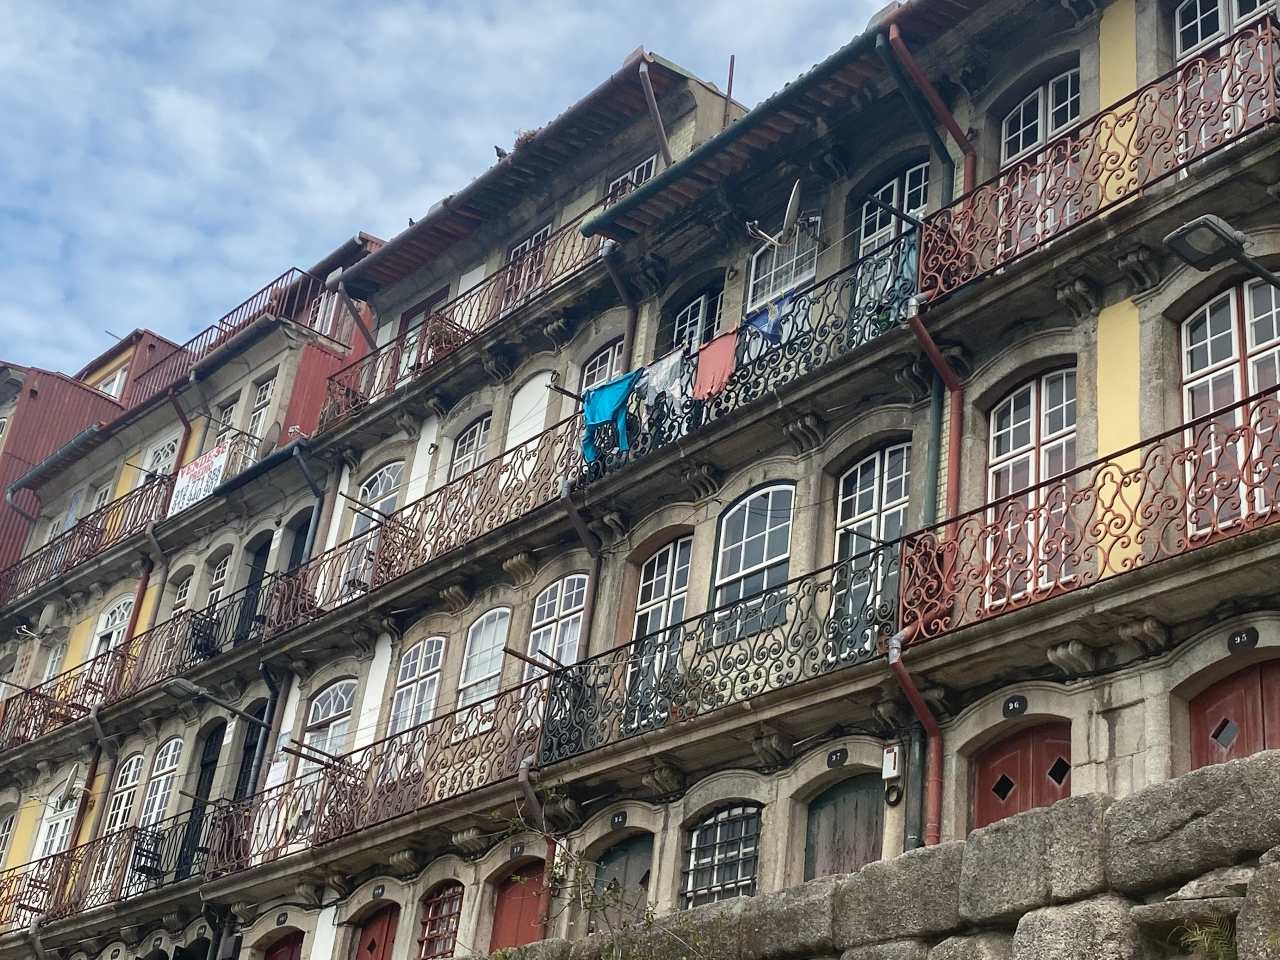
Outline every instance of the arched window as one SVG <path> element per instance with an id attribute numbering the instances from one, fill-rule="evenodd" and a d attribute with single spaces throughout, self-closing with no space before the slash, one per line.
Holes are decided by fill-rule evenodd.
<path id="1" fill-rule="evenodd" d="M 758 851 L 762 806 L 752 803 L 741 803 L 723 807 L 707 815 L 689 831 L 686 864 L 683 871 L 684 876 L 682 906 L 687 908 L 755 893 L 758 868 Z"/>
<path id="2" fill-rule="evenodd" d="M 422 899 L 421 934 L 419 938 L 418 960 L 439 960 L 452 957 L 455 949 L 464 893 L 464 885 L 455 881 L 446 881 L 437 885 Z"/>
<path id="3" fill-rule="evenodd" d="M 622 372 L 623 362 L 623 341 L 620 337 L 592 355 L 583 366 L 581 381 L 581 390 L 584 391 L 598 386 L 614 378 Z"/>
<path id="4" fill-rule="evenodd" d="M 1198 54 L 1211 42 L 1236 32 L 1251 20 L 1271 9 L 1272 5 L 1264 0 L 1185 0 L 1175 8 L 1173 18 L 1177 55 L 1180 60 Z"/>
<path id="5" fill-rule="evenodd" d="M 550 667 L 556 664 L 573 664 L 578 658 L 581 623 L 588 584 L 588 576 L 573 573 L 543 589 L 535 599 L 531 631 L 528 644 L 528 657 Z M 546 674 L 531 664 L 526 664 L 524 680 L 528 681 Z"/>
<path id="6" fill-rule="evenodd" d="M 1022 159 L 1077 120 L 1080 114 L 1080 75 L 1077 67 L 1056 76 L 1032 90 L 1004 117 L 1001 126 L 1001 163 L 1006 164 Z"/>
<path id="7" fill-rule="evenodd" d="M 137 824 L 143 828 L 151 826 L 164 819 L 176 780 L 183 750 L 183 740 L 177 736 L 162 743 L 156 752 L 144 796 L 142 810 Z"/>
<path id="8" fill-rule="evenodd" d="M 273 376 L 254 385 L 252 396 L 250 413 L 247 432 L 258 440 L 265 436 L 267 419 L 274 391 L 275 377 Z"/>
<path id="9" fill-rule="evenodd" d="M 413 644 L 401 655 L 393 698 L 390 730 L 391 734 L 428 721 L 433 714 L 437 699 L 446 638 L 442 636 L 433 636 Z"/>
<path id="10" fill-rule="evenodd" d="M 126 596 L 117 599 L 100 615 L 95 633 L 94 656 L 103 654 L 117 647 L 125 639 L 124 635 L 128 625 L 133 606 L 133 596 Z"/>
<path id="11" fill-rule="evenodd" d="M 686 536 L 672 541 L 653 553 L 641 567 L 634 623 L 633 637 L 638 639 L 661 630 L 684 619 L 688 586 L 692 537 Z"/>
<path id="12" fill-rule="evenodd" d="M 1071 547 L 1075 536 L 1068 508 L 1070 479 L 1048 487 L 1038 485 L 1076 469 L 1076 370 L 1068 367 L 1036 378 L 1015 389 L 996 405 L 990 414 L 988 496 L 994 502 L 989 521 L 997 529 L 989 544 L 993 573 L 990 585 L 990 602 L 1001 603 L 1034 587 L 1051 585 L 1073 574 Z"/>
<path id="13" fill-rule="evenodd" d="M 658 340 L 658 356 L 663 355 L 677 349 L 695 352 L 715 337 L 721 321 L 723 293 L 723 283 L 720 278 L 705 286 L 689 299 L 676 305 L 677 309 L 663 320 Z"/>
<path id="14" fill-rule="evenodd" d="M 171 612 L 175 615 L 185 610 L 188 604 L 191 584 L 194 577 L 190 574 L 188 574 L 176 581 L 174 589 L 174 598 Z"/>
<path id="15" fill-rule="evenodd" d="M 229 551 L 210 566 L 209 573 L 209 584 L 206 599 L 206 606 L 210 607 L 217 603 L 227 591 L 231 559 L 231 555 Z"/>
<path id="16" fill-rule="evenodd" d="M 107 812 L 103 833 L 109 834 L 129 826 L 131 822 L 137 787 L 141 779 L 145 760 L 141 754 L 135 754 L 123 762 L 118 769 Z"/>
<path id="17" fill-rule="evenodd" d="M 161 441 L 151 448 L 145 460 L 145 469 L 139 473 L 138 486 L 155 478 L 167 476 L 173 473 L 177 460 L 181 438 L 181 434 L 175 434 Z"/>
<path id="18" fill-rule="evenodd" d="M 1070 795 L 1071 755 L 1071 724 L 1064 722 L 1050 722 L 1016 732 L 983 749 L 973 758 L 973 827 L 978 828 L 1027 810 L 1047 806 Z"/>
<path id="19" fill-rule="evenodd" d="M 361 503 L 381 513 L 389 514 L 395 511 L 401 485 L 404 465 L 402 460 L 384 465 L 367 478 L 358 488 L 357 496 Z M 353 537 L 362 534 L 380 520 L 376 513 L 356 508 L 352 533 Z"/>
<path id="20" fill-rule="evenodd" d="M 910 475 L 910 443 L 900 443 L 883 448 L 862 459 L 841 477 L 838 491 L 836 560 L 841 561 L 870 550 L 879 542 L 896 540 L 905 528 L 908 503 Z"/>
<path id="21" fill-rule="evenodd" d="M 918 218 L 923 216 L 927 207 L 929 166 L 927 161 L 907 168 L 872 192 L 871 196 L 885 204 Z M 861 210 L 858 257 L 862 258 L 902 233 L 904 228 L 903 221 L 880 206 L 869 201 L 864 201 Z"/>
<path id="22" fill-rule="evenodd" d="M 356 679 L 343 679 L 330 684 L 314 696 L 310 703 L 304 735 L 304 744 L 331 755 L 338 755 L 342 752 L 349 727 L 354 697 L 357 685 Z M 311 769 L 319 764 L 309 760 L 304 762 L 304 769 Z"/>
<path id="23" fill-rule="evenodd" d="M 50 646 L 45 663 L 45 667 L 42 677 L 42 682 L 46 682 L 58 675 L 66 656 L 68 647 L 67 641 L 63 640 Z"/>
<path id="24" fill-rule="evenodd" d="M 768 487 L 750 494 L 725 513 L 720 523 L 720 541 L 717 559 L 714 601 L 715 607 L 732 603 L 744 598 L 760 595 L 788 580 L 792 511 L 794 487 L 789 484 Z M 771 618 L 765 617 L 755 628 L 769 624 Z M 768 597 L 759 600 L 762 607 L 768 604 Z"/>
<path id="25" fill-rule="evenodd" d="M 449 473 L 449 481 L 454 480 L 478 466 L 482 463 L 487 445 L 492 419 L 490 415 L 485 415 L 471 424 L 460 434 L 455 442 Z"/>
<path id="26" fill-rule="evenodd" d="M 811 279 L 815 276 L 818 247 L 817 239 L 819 227 L 816 221 L 795 231 L 794 237 L 778 246 L 767 243 L 757 250 L 752 258 L 747 310 L 754 310 Z"/>
<path id="27" fill-rule="evenodd" d="M 468 631 L 459 685 L 458 706 L 463 707 L 490 697 L 498 692 L 504 647 L 506 642 L 511 614 L 509 608 L 495 608 L 485 613 L 472 624 Z"/>
<path id="28" fill-rule="evenodd" d="M 74 789 L 63 791 L 60 786 L 46 801 L 37 850 L 36 859 L 41 859 L 61 852 L 69 846 L 71 838 L 71 832 L 78 804 L 78 798 L 84 785 L 78 784 Z"/>

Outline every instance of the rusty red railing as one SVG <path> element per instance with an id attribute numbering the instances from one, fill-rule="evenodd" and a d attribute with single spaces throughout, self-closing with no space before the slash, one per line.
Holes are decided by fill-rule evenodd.
<path id="1" fill-rule="evenodd" d="M 540 243 L 508 261 L 501 269 L 432 312 L 421 325 L 335 373 L 329 380 L 318 429 L 325 430 L 363 408 L 391 394 L 417 378 L 472 337 L 514 311 L 571 278 L 597 259 L 602 243 L 601 237 L 585 238 L 577 228 L 604 205 L 603 200 L 567 222 Z M 623 193 L 614 193 L 608 200 L 614 202 Z"/>
<path id="2" fill-rule="evenodd" d="M 119 902 L 204 874 L 212 807 L 198 802 L 191 810 L 146 826 L 130 826 L 49 856 L 0 873 L 0 931 L 25 927 L 37 918 L 46 923 Z"/>
<path id="3" fill-rule="evenodd" d="M 905 627 L 917 625 L 913 643 L 928 641 L 979 622 L 1169 559 L 1280 520 L 1280 400 L 1274 392 L 1244 401 L 928 529 L 902 537 L 899 622 Z"/>
<path id="4" fill-rule="evenodd" d="M 921 244 L 919 292 L 928 299 L 938 298 L 991 273 L 1093 217 L 1135 198 L 1145 189 L 1280 116 L 1277 100 L 1277 70 L 1280 28 L 1270 14 L 1109 107 L 1071 127 L 1028 158 L 1014 164 L 926 219 Z"/>
<path id="5" fill-rule="evenodd" d="M 325 298 L 323 280 L 293 267 L 265 286 L 213 324 L 183 344 L 158 359 L 131 383 L 123 406 L 129 408 L 146 401 L 186 377 L 196 365 L 230 340 L 257 319 L 268 316 L 291 320 L 341 342 L 349 344 L 349 327 L 340 313 L 332 309 L 332 298 Z"/>
<path id="6" fill-rule="evenodd" d="M 106 504 L 79 520 L 70 528 L 0 573 L 0 605 L 18 600 L 123 540 L 142 531 L 147 524 L 163 517 L 172 483 L 170 476 L 152 478 L 123 496 Z"/>
<path id="7" fill-rule="evenodd" d="M 581 452 L 582 416 L 574 415 L 399 509 L 385 521 L 323 553 L 275 580 L 267 613 L 267 632 L 273 635 L 319 617 L 372 591 L 448 552 L 525 515 L 560 497 L 565 484 L 580 476 L 585 466 Z"/>

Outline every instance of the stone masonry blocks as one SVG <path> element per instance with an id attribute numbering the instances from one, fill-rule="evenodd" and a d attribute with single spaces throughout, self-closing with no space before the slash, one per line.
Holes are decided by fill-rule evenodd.
<path id="1" fill-rule="evenodd" d="M 1010 960 L 1012 948 L 1012 935 L 1002 932 L 988 931 L 975 934 L 951 937 L 936 945 L 929 953 L 928 960 Z"/>
<path id="2" fill-rule="evenodd" d="M 893 859 L 871 863 L 839 884 L 836 888 L 834 934 L 836 948 L 851 948 L 893 940 L 938 936 L 954 932 L 960 927 L 959 904 L 960 868 L 965 842 L 956 841 L 910 851 Z"/>
<path id="3" fill-rule="evenodd" d="M 836 885 L 845 878 L 832 876 L 811 881 L 798 887 L 754 897 L 743 917 L 740 933 L 741 960 L 778 960 L 795 957 L 808 958 L 834 953 L 834 911 Z"/>
<path id="4" fill-rule="evenodd" d="M 1112 895 L 1105 895 L 1067 905 L 1045 907 L 1026 914 L 1019 922 L 1013 938 L 1012 960 L 1138 960 L 1142 955 L 1137 927 L 1130 915 L 1131 901 Z"/>

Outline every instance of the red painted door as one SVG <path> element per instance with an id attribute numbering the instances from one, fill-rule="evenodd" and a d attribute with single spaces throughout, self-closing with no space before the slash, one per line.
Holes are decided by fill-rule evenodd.
<path id="1" fill-rule="evenodd" d="M 362 923 L 356 942 L 356 947 L 352 960 L 391 960 L 399 913 L 399 905 L 390 905 L 374 913 Z"/>
<path id="2" fill-rule="evenodd" d="M 1193 768 L 1247 756 L 1262 750 L 1280 747 L 1280 660 L 1246 668 L 1216 683 L 1194 698 L 1190 704 L 1191 757 Z"/>
<path id="3" fill-rule="evenodd" d="M 297 933 L 284 938 L 268 948 L 264 960 L 301 960 L 301 951 L 303 940 L 303 934 Z"/>
<path id="4" fill-rule="evenodd" d="M 544 921 L 542 915 L 543 863 L 537 862 L 518 869 L 498 886 L 496 899 L 490 948 L 491 953 L 500 949 L 521 946 L 544 939 Z"/>
<path id="5" fill-rule="evenodd" d="M 975 757 L 973 763 L 973 827 L 981 827 L 1017 813 L 1051 804 L 1070 795 L 1071 752 L 1070 723 L 1052 722 L 1019 731 L 989 746 Z"/>

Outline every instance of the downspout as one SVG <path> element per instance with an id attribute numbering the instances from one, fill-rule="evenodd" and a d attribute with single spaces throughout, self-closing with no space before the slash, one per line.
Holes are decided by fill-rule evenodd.
<path id="1" fill-rule="evenodd" d="M 950 519 L 958 514 L 964 405 L 964 386 L 957 373 L 941 352 L 920 319 L 921 297 L 912 297 L 908 304 L 907 322 L 918 342 L 949 392 L 947 484 L 945 516 Z"/>
<path id="2" fill-rule="evenodd" d="M 155 522 L 151 521 L 144 529 L 144 534 L 152 550 L 153 565 L 156 558 L 158 559 L 159 574 L 156 578 L 162 591 L 167 583 L 169 574 L 169 561 L 162 549 L 155 534 Z M 149 617 L 147 630 L 152 629 L 156 624 L 159 614 L 160 604 L 158 599 Z"/>
<path id="3" fill-rule="evenodd" d="M 898 59 L 894 56 L 886 33 L 882 31 L 876 38 L 876 50 L 892 76 L 910 111 L 929 140 L 933 152 L 944 166 L 946 172 L 943 178 L 941 203 L 944 207 L 953 199 L 955 176 L 955 164 L 948 149 L 938 134 L 925 106 L 920 101 L 918 91 L 908 80 Z"/>
<path id="4" fill-rule="evenodd" d="M 339 268 L 325 280 L 325 288 L 336 293 L 371 351 L 377 351 L 376 339 L 364 323 L 352 299 L 346 289 L 343 279 L 344 270 Z"/>
<path id="5" fill-rule="evenodd" d="M 263 722 L 268 726 L 259 728 L 259 735 L 256 743 L 249 781 L 246 786 L 245 797 L 251 797 L 256 793 L 268 742 L 275 733 L 275 713 L 279 702 L 281 688 L 266 663 L 262 661 L 258 669 L 270 693 L 264 711 Z"/>
<path id="6" fill-rule="evenodd" d="M 302 452 L 301 445 L 296 445 L 292 448 L 291 455 L 297 462 L 307 484 L 316 500 L 309 519 L 302 558 L 304 562 L 311 557 L 312 551 L 320 520 L 320 515 L 325 505 L 325 490 L 318 485 Z"/>
<path id="7" fill-rule="evenodd" d="M 607 272 L 628 312 L 624 333 L 624 356 L 627 361 L 626 370 L 634 369 L 636 360 L 635 339 L 638 322 L 639 304 L 620 274 L 617 262 L 621 254 L 621 248 L 613 239 L 605 239 L 601 246 L 601 254 Z"/>
<path id="8" fill-rule="evenodd" d="M 113 743 L 106 735 L 101 723 L 99 713 L 100 707 L 96 704 L 92 707 L 89 715 L 98 739 L 98 752 L 105 750 L 110 761 L 110 766 L 106 780 L 108 787 L 115 778 L 119 757 L 119 751 L 102 745 Z M 88 833 L 90 839 L 96 837 L 105 808 L 105 804 L 99 804 L 92 821 Z"/>
<path id="9" fill-rule="evenodd" d="M 518 784 L 526 802 L 526 805 L 546 843 L 542 890 L 540 894 L 539 912 L 543 923 L 543 937 L 548 937 L 551 905 L 552 889 L 550 879 L 557 851 L 557 842 L 548 829 L 544 808 L 538 799 L 532 783 L 531 761 L 523 762 L 518 772 Z"/>
<path id="10" fill-rule="evenodd" d="M 925 475 L 930 486 L 922 507 L 921 527 L 929 528 L 937 522 L 943 412 L 946 387 L 942 378 L 935 369 L 932 379 L 930 395 L 929 444 L 926 451 Z"/>
<path id="11" fill-rule="evenodd" d="M 584 548 L 592 558 L 592 567 L 590 577 L 590 585 L 584 606 L 579 636 L 579 646 L 584 647 L 589 643 L 592 629 L 602 563 L 601 543 L 585 524 L 576 504 L 568 493 L 567 481 L 561 497 L 564 504 L 567 515 Z"/>
<path id="12" fill-rule="evenodd" d="M 891 22 L 888 26 L 888 41 L 897 60 L 906 71 L 925 98 L 938 121 L 946 128 L 964 156 L 963 183 L 963 193 L 969 193 L 976 184 L 976 151 L 967 136 L 943 101 L 937 90 L 921 69 L 902 39 L 900 29 L 896 23 Z"/>
<path id="13" fill-rule="evenodd" d="M 44 915 L 39 915 L 32 918 L 24 933 L 31 946 L 33 952 L 37 960 L 48 960 L 48 954 L 45 949 L 40 938 L 39 928 Z"/>
<path id="14" fill-rule="evenodd" d="M 5 502 L 9 506 L 22 517 L 34 525 L 39 523 L 39 517 L 32 514 L 18 504 L 14 499 L 14 489 L 10 487 L 5 490 Z"/>
<path id="15" fill-rule="evenodd" d="M 924 843 L 928 846 L 937 845 L 940 841 L 942 794 L 943 743 L 941 730 L 934 715 L 921 695 L 910 672 L 902 661 L 901 656 L 903 642 L 915 634 L 915 626 L 901 630 L 888 640 L 888 663 L 903 692 L 924 729 L 927 737 L 927 770 L 924 795 Z"/>

